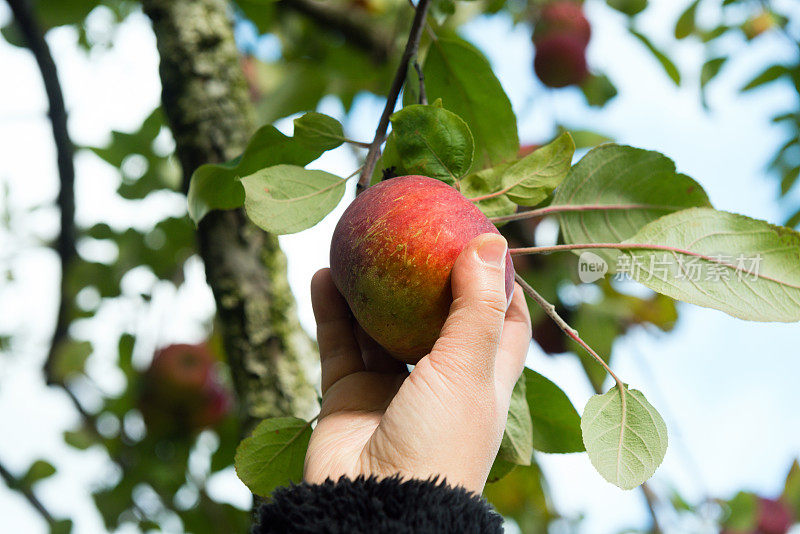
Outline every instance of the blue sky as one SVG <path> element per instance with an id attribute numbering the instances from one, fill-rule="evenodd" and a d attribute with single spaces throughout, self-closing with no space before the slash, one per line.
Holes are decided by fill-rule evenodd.
<path id="1" fill-rule="evenodd" d="M 531 70 L 532 52 L 528 33 L 499 16 L 471 23 L 463 34 L 486 53 L 514 104 L 522 141 L 540 141 L 549 135 L 554 119 L 576 128 L 593 128 L 613 136 L 620 142 L 663 152 L 675 161 L 679 170 L 701 182 L 716 207 L 779 223 L 800 200 L 798 192 L 784 204 L 777 203 L 777 180 L 764 174 L 765 163 L 782 139 L 780 130 L 768 122 L 773 112 L 795 103 L 789 87 L 774 86 L 740 98 L 735 91 L 766 62 L 790 51 L 778 36 L 764 36 L 728 67 L 710 89 L 711 114 L 701 109 L 694 74 L 702 60 L 698 45 L 671 41 L 671 25 L 686 2 L 654 1 L 640 21 L 646 32 L 673 53 L 686 75 L 684 87 L 676 88 L 642 46 L 623 31 L 624 19 L 592 0 L 586 6 L 594 31 L 589 50 L 590 65 L 611 75 L 621 94 L 602 111 L 588 109 L 576 90 L 548 91 L 536 83 Z M 652 483 L 658 489 L 676 486 L 691 499 L 728 495 L 743 488 L 776 495 L 791 460 L 800 453 L 799 325 L 745 323 L 712 310 L 683 305 L 677 331 L 667 336 L 637 330 L 615 346 L 616 368 L 624 379 L 645 393 L 666 418 L 671 438 L 668 454 Z M 17 283 L 0 287 L 0 322 L 23 331 L 16 353 L 0 361 L 0 458 L 13 469 L 21 470 L 38 457 L 54 458 L 60 474 L 38 486 L 38 494 L 58 514 L 71 514 L 82 533 L 103 531 L 88 490 L 112 476 L 100 450 L 78 453 L 61 443 L 61 433 L 77 421 L 61 393 L 42 386 L 39 370 L 54 318 L 57 265 L 53 254 L 39 245 L 57 232 L 56 210 L 44 208 L 24 217 L 15 235 L 0 231 L 0 261 L 14 269 Z M 76 33 L 65 28 L 48 35 L 59 66 L 71 114 L 70 129 L 78 144 L 103 144 L 111 129 L 133 130 L 158 103 L 157 53 L 145 17 L 135 16 L 120 29 L 115 49 L 86 56 L 75 48 Z M 45 116 L 46 103 L 33 60 L 25 52 L 0 43 L 0 59 L 8 82 L 0 85 L 0 182 L 9 185 L 9 203 L 19 210 L 53 201 L 57 188 L 55 157 Z M 187 267 L 187 286 L 177 292 L 140 271 L 125 278 L 127 293 L 155 286 L 156 313 L 145 312 L 131 300 L 105 308 L 100 319 L 108 328 L 85 327 L 78 333 L 90 336 L 98 349 L 89 370 L 102 389 L 113 393 L 122 383 L 109 354 L 115 340 L 107 333 L 124 324 L 148 335 L 149 346 L 200 339 L 214 305 L 197 261 Z M 640 494 L 618 490 L 598 477 L 585 455 L 541 456 L 558 508 L 568 515 L 586 514 L 582 532 L 604 534 L 646 522 Z M 147 226 L 165 214 L 180 214 L 184 202 L 176 195 L 156 195 L 143 208 L 113 197 L 118 180 L 113 170 L 88 153 L 77 156 L 79 219 L 85 225 L 105 218 L 119 225 Z M 280 239 L 289 257 L 290 278 L 304 327 L 313 328 L 307 285 L 314 271 L 327 265 L 329 235 L 349 198 L 316 228 Z M 527 363 L 561 385 L 581 411 L 590 394 L 574 358 L 549 359 L 533 347 Z M 19 496 L 0 485 L 0 531 L 45 533 L 44 525 Z M 370 140 L 382 105 L 376 97 L 362 97 L 347 124 L 351 137 Z M 231 471 L 215 477 L 211 492 L 244 506 L 248 495 Z M 356 167 L 350 153 L 341 149 L 325 155 L 312 166 L 347 176 Z M 320 111 L 341 115 L 339 103 L 326 99 Z M 710 532 L 701 525 L 679 525 L 674 532 Z M 82 252 L 100 258 L 111 253 L 99 246 Z M 142 363 L 148 358 L 146 343 L 135 357 Z M 0 6 L 0 22 L 8 17 L 6 6 Z M 199 451 L 196 468 L 202 470 L 203 454 Z M 87 386 L 85 396 L 90 403 L 94 393 Z M 99 26 L 105 14 L 93 14 Z M 733 40 L 721 48 L 738 48 Z"/>

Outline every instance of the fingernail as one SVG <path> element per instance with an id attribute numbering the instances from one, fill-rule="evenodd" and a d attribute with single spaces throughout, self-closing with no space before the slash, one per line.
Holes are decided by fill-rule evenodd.
<path id="1" fill-rule="evenodd" d="M 505 257 L 507 250 L 507 245 L 505 239 L 500 236 L 493 236 L 493 237 L 484 241 L 478 248 L 477 253 L 480 259 L 486 264 L 494 266 L 501 266 Z"/>

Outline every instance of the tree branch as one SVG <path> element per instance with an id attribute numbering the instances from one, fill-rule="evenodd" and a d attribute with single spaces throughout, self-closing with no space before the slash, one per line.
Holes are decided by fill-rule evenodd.
<path id="1" fill-rule="evenodd" d="M 8 487 L 21 493 L 30 504 L 45 520 L 51 527 L 55 525 L 56 521 L 52 515 L 43 504 L 36 496 L 33 492 L 31 488 L 21 483 L 19 479 L 12 475 L 2 463 L 0 463 L 0 476 L 5 482 Z"/>
<path id="2" fill-rule="evenodd" d="M 58 346 L 66 337 L 69 324 L 69 301 L 67 283 L 67 274 L 70 265 L 75 256 L 75 229 L 74 218 L 75 210 L 74 187 L 75 172 L 73 159 L 74 149 L 67 128 L 67 115 L 62 92 L 54 60 L 31 5 L 27 0 L 7 0 L 19 28 L 28 46 L 35 58 L 43 80 L 49 107 L 48 115 L 50 120 L 56 149 L 60 186 L 57 201 L 60 211 L 60 231 L 55 248 L 60 260 L 61 274 L 59 306 L 55 328 L 47 358 L 44 365 L 44 372 L 47 384 L 55 384 L 56 380 L 53 374 L 53 367 Z"/>
<path id="3" fill-rule="evenodd" d="M 333 5 L 312 0 L 283 0 L 276 5 L 282 6 L 302 14 L 318 24 L 322 28 L 328 30 L 338 30 L 346 40 L 354 46 L 360 48 L 373 55 L 376 61 L 383 62 L 390 58 L 394 50 L 392 36 L 378 29 L 379 25 L 370 17 L 365 14 L 352 9 L 342 9 Z"/>
<path id="4" fill-rule="evenodd" d="M 430 0 L 419 0 L 407 42 L 392 84 L 373 140 L 367 154 L 362 172 L 357 185 L 357 193 L 362 191 L 368 187 L 376 164 L 381 152 L 380 148 L 384 141 L 389 123 L 389 119 L 396 105 L 397 99 L 405 81 L 410 60 L 416 55 L 424 27 Z"/>

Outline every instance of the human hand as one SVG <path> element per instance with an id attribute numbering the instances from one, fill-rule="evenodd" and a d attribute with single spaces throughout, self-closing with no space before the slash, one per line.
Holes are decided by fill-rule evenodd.
<path id="1" fill-rule="evenodd" d="M 354 322 L 346 302 L 334 286 L 327 268 L 316 273 L 311 284 L 312 302 L 317 323 L 322 372 L 322 405 L 318 422 L 313 432 L 305 461 L 304 480 L 318 484 L 327 479 L 376 475 L 379 479 L 397 474 L 406 479 L 427 479 L 436 475 L 476 493 L 481 493 L 502 440 L 512 389 L 521 373 L 531 337 L 530 319 L 521 288 L 517 285 L 508 310 L 504 287 L 505 239 L 495 234 L 484 234 L 473 239 L 460 254 L 452 270 L 451 281 L 454 300 L 439 339 L 432 350 L 409 374 L 405 365 L 393 359 Z"/>

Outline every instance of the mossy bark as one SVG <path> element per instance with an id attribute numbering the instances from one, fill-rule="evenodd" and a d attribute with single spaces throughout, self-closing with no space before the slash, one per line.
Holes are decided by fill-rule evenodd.
<path id="1" fill-rule="evenodd" d="M 314 344 L 301 328 L 287 278 L 287 265 L 276 236 L 266 234 L 249 223 L 241 211 L 211 212 L 201 223 L 198 230 L 200 252 L 205 264 L 207 280 L 213 291 L 234 381 L 248 427 L 258 419 L 280 415 L 313 416 L 316 409 L 316 394 L 310 378 L 317 360 Z M 255 121 L 233 36 L 228 3 L 223 0 L 143 0 L 144 11 L 152 21 L 161 59 L 162 103 L 176 142 L 176 151 L 184 172 L 184 190 L 192 173 L 200 164 L 226 161 L 241 153 L 255 128 Z"/>

